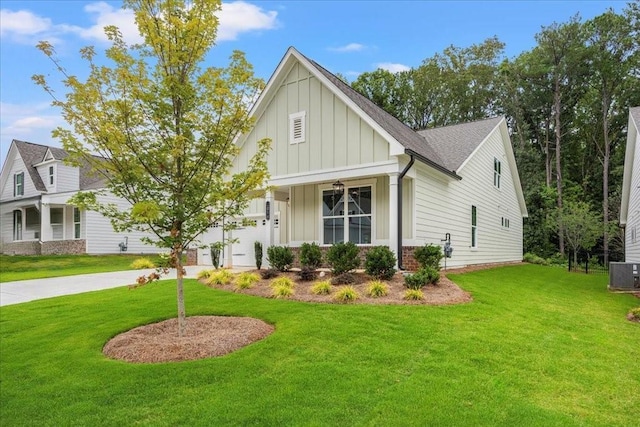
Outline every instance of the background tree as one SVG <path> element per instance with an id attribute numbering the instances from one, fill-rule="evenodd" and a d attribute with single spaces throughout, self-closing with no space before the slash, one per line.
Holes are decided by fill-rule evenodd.
<path id="1" fill-rule="evenodd" d="M 70 129 L 57 128 L 52 134 L 60 140 L 74 163 L 87 162 L 107 180 L 107 188 L 115 195 L 125 199 L 132 204 L 131 210 L 121 211 L 112 205 L 102 203 L 95 193 L 82 193 L 74 200 L 78 205 L 97 210 L 110 218 L 116 230 L 145 230 L 155 233 L 154 244 L 170 249 L 172 264 L 176 267 L 179 335 L 184 335 L 186 324 L 183 289 L 182 253 L 204 231 L 222 218 L 241 214 L 248 204 L 250 191 L 261 186 L 267 175 L 265 158 L 270 141 L 260 141 L 258 150 L 246 171 L 230 176 L 233 159 L 237 153 L 236 137 L 249 130 L 252 123 L 248 114 L 248 105 L 264 86 L 261 80 L 253 77 L 252 69 L 241 52 L 234 52 L 227 68 L 199 68 L 215 40 L 221 2 L 214 0 L 194 0 L 187 3 L 183 0 L 124 0 L 124 7 L 133 9 L 138 28 L 145 41 L 143 45 L 128 46 L 116 27 L 107 27 L 105 31 L 112 45 L 105 53 L 113 68 L 97 65 L 93 47 L 82 48 L 81 55 L 89 65 L 89 74 L 85 82 L 64 71 L 49 42 L 41 42 L 38 47 L 55 63 L 69 92 L 64 99 L 56 98 L 44 75 L 33 76 L 34 80 L 54 97 L 53 105 L 60 107 Z"/>
<path id="2" fill-rule="evenodd" d="M 577 265 L 577 254 L 582 249 L 590 250 L 596 244 L 598 237 L 602 235 L 601 230 L 601 219 L 600 214 L 594 213 L 586 202 L 578 202 L 570 200 L 565 202 L 565 205 L 557 212 L 561 219 L 553 224 L 553 225 L 559 233 L 559 224 L 562 224 L 562 231 L 568 246 L 572 249 L 574 262 Z"/>

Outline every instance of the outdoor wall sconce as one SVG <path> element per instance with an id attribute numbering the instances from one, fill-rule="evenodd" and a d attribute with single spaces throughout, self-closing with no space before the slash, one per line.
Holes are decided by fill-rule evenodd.
<path id="1" fill-rule="evenodd" d="M 343 194 L 344 190 L 344 184 L 339 181 L 339 180 L 334 183 L 333 184 L 333 189 L 334 193 L 339 194 Z"/>

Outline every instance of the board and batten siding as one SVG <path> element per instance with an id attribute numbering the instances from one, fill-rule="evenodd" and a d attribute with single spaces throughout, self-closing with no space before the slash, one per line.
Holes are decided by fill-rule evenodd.
<path id="1" fill-rule="evenodd" d="M 389 160 L 389 144 L 381 136 L 304 67 L 297 62 L 291 69 L 260 117 L 256 117 L 256 123 L 244 140 L 239 155 L 235 158 L 233 171 L 245 171 L 251 157 L 255 154 L 257 141 L 269 137 L 273 143 L 268 158 L 269 173 L 273 177 L 380 162 Z M 305 111 L 305 125 L 306 131 L 304 142 L 289 144 L 289 115 Z"/>
<path id="2" fill-rule="evenodd" d="M 151 253 L 156 253 L 168 251 L 166 248 L 160 248 L 153 245 L 146 244 L 141 241 L 143 236 L 156 237 L 151 233 L 144 233 L 139 231 L 116 233 L 113 228 L 109 219 L 94 211 L 86 211 L 83 218 L 88 226 L 85 228 L 86 250 L 88 254 L 99 254 L 120 253 L 119 243 L 125 241 L 125 237 L 128 237 L 128 249 L 126 253 L 134 254 Z M 122 199 L 116 197 L 112 195 L 105 195 L 97 197 L 101 203 L 111 203 L 116 204 L 120 210 L 130 209 L 130 204 Z"/>
<path id="3" fill-rule="evenodd" d="M 640 130 L 634 129 L 630 124 L 629 132 L 636 130 L 635 138 L 629 137 L 629 143 L 635 143 L 634 157 L 632 165 L 628 165 L 632 168 L 632 173 L 628 207 L 627 220 L 625 231 L 625 262 L 640 262 L 640 169 L 640 150 L 637 148 L 640 141 Z"/>
<path id="4" fill-rule="evenodd" d="M 458 181 L 440 177 L 420 163 L 416 168 L 416 237 L 419 242 L 441 245 L 446 233 L 450 233 L 453 256 L 447 260 L 448 266 L 460 266 L 484 263 L 518 261 L 522 260 L 522 216 L 508 161 L 504 149 L 499 128 L 496 128 L 473 155 L 460 173 L 462 180 Z M 477 248 L 471 248 L 471 215 L 472 205 L 477 207 Z M 501 184 L 499 189 L 493 185 L 494 157 L 501 162 Z M 502 218 L 509 219 L 509 228 L 503 226 Z"/>

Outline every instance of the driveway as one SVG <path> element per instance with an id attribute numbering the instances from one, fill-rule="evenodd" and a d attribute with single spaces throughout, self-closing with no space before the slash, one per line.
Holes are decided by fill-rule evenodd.
<path id="1" fill-rule="evenodd" d="M 130 270 L 117 272 L 88 274 L 51 278 L 17 281 L 0 283 L 0 306 L 16 304 L 40 299 L 106 289 L 134 284 L 137 278 L 144 274 L 149 274 L 156 270 Z M 187 278 L 194 278 L 198 272 L 211 267 L 203 266 L 186 266 Z M 175 278 L 175 270 L 171 270 L 167 278 Z"/>

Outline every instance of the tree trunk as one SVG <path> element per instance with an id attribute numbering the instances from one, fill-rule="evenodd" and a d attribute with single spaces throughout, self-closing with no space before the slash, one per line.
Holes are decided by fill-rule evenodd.
<path id="1" fill-rule="evenodd" d="M 182 262 L 182 247 L 174 248 L 175 264 L 177 279 L 177 286 L 176 284 L 177 292 L 178 320 L 178 336 L 182 338 L 185 334 L 186 328 L 186 316 L 184 298 L 184 291 L 183 286 L 184 272 Z"/>
<path id="2" fill-rule="evenodd" d="M 556 173 L 557 195 L 557 206 L 559 210 L 562 210 L 563 203 L 562 194 L 562 182 L 561 159 L 561 122 L 560 118 L 561 112 L 560 83 L 558 79 L 556 79 L 554 97 L 554 125 L 556 160 Z M 561 216 L 558 217 L 559 251 L 560 253 L 565 254 L 564 236 L 564 229 Z"/>
<path id="3" fill-rule="evenodd" d="M 609 172 L 610 152 L 610 144 L 608 126 L 608 97 L 604 96 L 603 99 L 603 127 L 604 147 L 603 170 L 603 229 L 604 227 L 603 236 L 604 266 L 608 266 L 609 260 L 609 235 L 608 231 L 609 215 L 608 179 Z"/>

